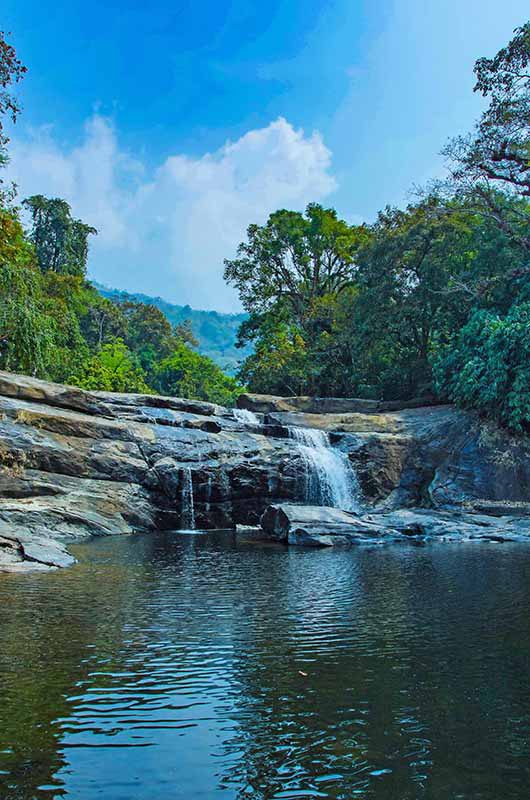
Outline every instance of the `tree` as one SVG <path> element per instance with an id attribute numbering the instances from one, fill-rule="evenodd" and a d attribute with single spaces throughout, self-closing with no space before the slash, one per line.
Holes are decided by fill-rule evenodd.
<path id="1" fill-rule="evenodd" d="M 0 207 L 0 267 L 9 264 L 16 266 L 35 266 L 35 256 L 34 249 L 31 244 L 27 241 L 16 209 Z"/>
<path id="2" fill-rule="evenodd" d="M 88 236 L 97 234 L 96 229 L 78 220 L 72 218 L 70 207 L 66 201 L 58 198 L 49 199 L 41 195 L 35 195 L 23 201 L 23 205 L 30 211 L 32 218 L 32 227 L 30 233 L 30 241 L 34 244 L 39 268 L 44 272 L 52 271 L 62 274 L 84 276 L 86 271 L 86 263 L 88 255 Z"/>
<path id="3" fill-rule="evenodd" d="M 441 352 L 435 364 L 436 385 L 440 393 L 463 407 L 473 408 L 516 432 L 530 432 L 530 302 L 514 306 L 504 318 L 492 311 L 477 311 L 449 345 Z"/>
<path id="4" fill-rule="evenodd" d="M 493 58 L 479 58 L 474 69 L 477 80 L 474 90 L 490 98 L 490 104 L 479 122 L 477 135 L 467 156 L 469 167 L 489 179 L 500 183 L 506 188 L 513 188 L 519 194 L 530 198 L 530 21 L 516 30 L 514 39 Z"/>
<path id="5" fill-rule="evenodd" d="M 238 374 L 238 378 L 241 382 L 250 386 L 254 392 L 272 393 L 282 395 L 298 395 L 307 393 L 310 380 L 311 359 L 302 333 L 294 323 L 279 322 L 269 319 L 260 328 L 254 352 L 246 358 Z"/>
<path id="6" fill-rule="evenodd" d="M 171 355 L 158 364 L 155 371 L 154 386 L 160 393 L 174 396 L 207 401 L 229 406 L 234 405 L 236 398 L 243 390 L 236 380 L 227 375 L 209 358 L 195 352 L 184 343 L 179 342 Z"/>
<path id="7" fill-rule="evenodd" d="M 14 47 L 7 42 L 5 32 L 0 31 L 0 154 L 5 159 L 4 148 L 8 141 L 4 131 L 2 116 L 8 115 L 14 123 L 20 111 L 20 107 L 16 98 L 10 91 L 11 85 L 19 82 L 24 76 L 27 71 L 27 69 L 18 58 Z"/>
<path id="8" fill-rule="evenodd" d="M 354 227 L 339 219 L 336 212 L 311 203 L 304 214 L 283 210 L 271 214 L 265 226 L 251 225 L 248 229 L 247 240 L 238 247 L 238 258 L 225 262 L 225 278 L 237 288 L 243 304 L 251 316 L 241 325 L 238 335 L 238 345 L 254 342 L 254 353 L 245 360 L 239 374 L 255 390 L 266 390 L 268 373 L 270 390 L 291 393 L 295 391 L 309 393 L 321 390 L 320 375 L 325 364 L 335 304 L 338 298 L 354 285 L 357 268 L 355 258 L 361 246 L 368 241 L 370 235 L 367 226 Z"/>
<path id="9" fill-rule="evenodd" d="M 0 368 L 32 374 L 41 374 L 45 371 L 54 338 L 54 328 L 52 320 L 47 317 L 44 308 L 44 298 L 41 274 L 34 267 L 34 252 L 32 247 L 25 239 L 23 230 L 15 210 L 0 209 Z"/>
<path id="10" fill-rule="evenodd" d="M 475 202 L 482 211 L 487 214 L 529 255 L 530 247 L 530 22 L 516 30 L 512 40 L 492 58 L 481 58 L 476 62 L 474 70 L 477 79 L 474 90 L 489 98 L 489 104 L 472 134 L 451 140 L 443 152 L 449 158 L 452 177 L 451 188 Z M 505 202 L 506 194 L 525 199 L 524 203 L 517 205 Z"/>
<path id="11" fill-rule="evenodd" d="M 336 212 L 316 204 L 309 204 L 304 214 L 283 210 L 272 213 L 264 226 L 250 225 L 247 231 L 247 241 L 239 245 L 236 260 L 225 260 L 225 279 L 237 288 L 244 308 L 251 313 L 264 313 L 280 305 L 287 305 L 297 322 L 303 324 L 314 300 L 331 293 L 339 293 L 352 282 L 355 270 L 355 254 L 361 241 L 366 237 L 366 229 L 353 227 L 338 218 Z"/>
<path id="12" fill-rule="evenodd" d="M 102 296 L 90 285 L 82 295 L 83 306 L 78 309 L 82 334 L 91 348 L 99 349 L 105 344 L 120 338 L 125 340 L 128 328 L 127 322 L 121 306 Z"/>
<path id="13" fill-rule="evenodd" d="M 18 83 L 28 70 L 17 57 L 15 49 L 6 40 L 6 34 L 0 30 L 0 167 L 5 166 L 8 160 L 6 147 L 9 141 L 4 129 L 4 117 L 8 116 L 15 124 L 20 110 L 19 103 L 11 91 L 12 85 Z M 4 181 L 0 177 L 0 205 L 7 208 L 12 202 L 16 193 L 16 188 L 13 186 L 7 189 L 3 187 Z"/>
<path id="14" fill-rule="evenodd" d="M 389 208 L 380 213 L 372 229 L 372 239 L 358 254 L 359 271 L 358 278 L 359 293 L 348 328 L 350 340 L 355 343 L 359 360 L 365 364 L 364 383 L 379 387 L 377 393 L 387 397 L 406 397 L 431 391 L 431 360 L 433 348 L 454 329 L 465 322 L 472 298 L 462 297 L 459 290 L 462 277 L 477 271 L 481 245 L 476 235 L 481 226 L 481 220 L 459 204 L 446 204 L 434 194 L 417 203 L 409 205 L 405 210 Z"/>
<path id="15" fill-rule="evenodd" d="M 173 330 L 175 337 L 193 348 L 200 346 L 198 340 L 193 330 L 191 319 L 187 318 L 175 325 Z"/>
<path id="16" fill-rule="evenodd" d="M 125 338 L 128 347 L 136 353 L 144 370 L 150 374 L 154 367 L 155 363 L 170 355 L 177 341 L 173 328 L 163 313 L 153 305 L 144 303 L 139 303 L 127 301 L 118 306 L 125 319 L 127 327 Z"/>

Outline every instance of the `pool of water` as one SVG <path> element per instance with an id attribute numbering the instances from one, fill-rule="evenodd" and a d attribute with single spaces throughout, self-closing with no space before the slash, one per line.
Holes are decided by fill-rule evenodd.
<path id="1" fill-rule="evenodd" d="M 75 547 L 80 563 L 67 571 L 22 576 L 0 575 L 0 793 L 2 800 L 35 800 L 66 797 L 78 800 L 188 800 L 192 798 L 258 800 L 309 798 L 388 798 L 394 800 L 506 800 L 530 796 L 530 549 L 522 545 L 447 544 L 338 551 L 302 550 L 237 542 L 231 533 L 184 535 L 166 533 L 103 539 Z"/>

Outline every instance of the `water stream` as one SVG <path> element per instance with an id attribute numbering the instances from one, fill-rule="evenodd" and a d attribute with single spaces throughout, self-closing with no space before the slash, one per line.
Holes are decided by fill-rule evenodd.
<path id="1" fill-rule="evenodd" d="M 195 514 L 193 490 L 192 475 L 190 467 L 182 467 L 181 509 L 181 527 L 185 530 L 195 530 Z"/>
<path id="2" fill-rule="evenodd" d="M 330 506 L 348 511 L 359 511 L 359 485 L 354 471 L 346 454 L 332 447 L 327 432 L 316 429 L 289 427 L 289 437 L 296 441 L 303 460 L 304 468 L 302 476 L 301 493 L 305 502 L 312 505 Z"/>
<path id="3" fill-rule="evenodd" d="M 254 412 L 244 409 L 233 409 L 234 418 L 238 421 L 251 426 L 256 426 L 260 425 L 260 420 Z"/>

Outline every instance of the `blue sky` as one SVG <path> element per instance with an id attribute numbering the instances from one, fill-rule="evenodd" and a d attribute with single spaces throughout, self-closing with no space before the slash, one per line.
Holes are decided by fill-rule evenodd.
<path id="1" fill-rule="evenodd" d="M 513 29 L 528 18 L 527 0 L 329 0 L 307 0 L 155 2 L 43 2 L 4 0 L 1 22 L 29 70 L 19 94 L 25 109 L 12 133 L 10 176 L 18 182 L 22 196 L 36 192 L 67 197 L 75 213 L 99 229 L 90 257 L 90 275 L 112 286 L 161 295 L 172 301 L 221 310 L 237 310 L 237 297 L 222 281 L 222 259 L 232 256 L 249 222 L 263 222 L 276 207 L 302 208 L 313 199 L 333 206 L 350 221 L 371 220 L 383 205 L 405 203 L 413 184 L 425 183 L 444 168 L 438 153 L 449 136 L 468 130 L 480 112 L 481 99 L 472 93 L 474 59 L 494 53 L 509 40 Z"/>

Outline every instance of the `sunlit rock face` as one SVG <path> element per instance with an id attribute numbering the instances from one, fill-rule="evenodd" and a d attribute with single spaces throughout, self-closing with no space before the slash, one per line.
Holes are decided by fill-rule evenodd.
<path id="1" fill-rule="evenodd" d="M 200 528 L 234 528 L 236 524 L 257 525 L 265 509 L 274 504 L 313 504 L 362 513 L 412 507 L 477 510 L 488 515 L 527 514 L 530 497 L 530 449 L 527 440 L 514 440 L 498 430 L 481 425 L 475 417 L 445 405 L 386 411 L 373 407 L 351 412 L 356 401 L 320 399 L 312 405 L 306 397 L 298 404 L 310 410 L 294 410 L 296 403 L 279 398 L 253 399 L 254 409 L 232 410 L 204 402 L 147 395 L 93 393 L 0 372 L 0 569 L 66 567 L 72 560 L 64 545 L 81 537 L 163 529 Z M 315 413 L 315 408 L 329 408 L 329 413 Z"/>

